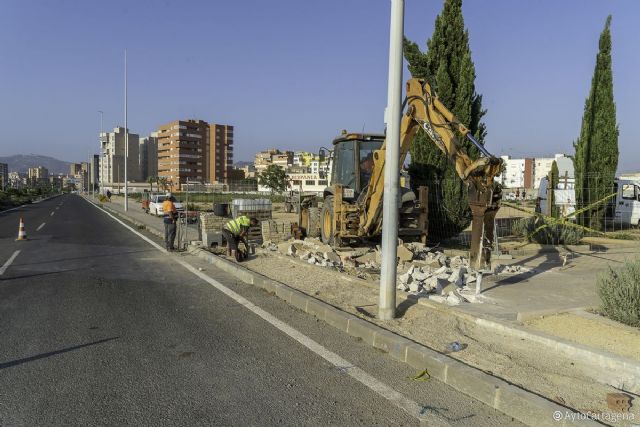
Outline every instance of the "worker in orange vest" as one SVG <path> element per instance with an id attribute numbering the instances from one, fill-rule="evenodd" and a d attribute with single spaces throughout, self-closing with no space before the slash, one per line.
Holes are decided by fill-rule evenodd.
<path id="1" fill-rule="evenodd" d="M 177 210 L 174 203 L 174 199 L 170 191 L 166 196 L 162 206 L 164 227 L 165 227 L 165 242 L 166 250 L 169 251 L 175 250 L 174 244 L 176 236 L 176 232 Z"/>

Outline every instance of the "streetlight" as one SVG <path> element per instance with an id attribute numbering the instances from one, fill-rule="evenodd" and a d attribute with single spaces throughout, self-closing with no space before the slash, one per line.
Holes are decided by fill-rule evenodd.
<path id="1" fill-rule="evenodd" d="M 98 162 L 99 170 L 98 175 L 99 191 L 103 190 L 102 189 L 102 171 L 103 167 L 102 160 L 102 144 L 103 122 L 103 116 L 104 112 L 100 110 L 97 111 L 100 115 L 100 123 L 99 146 L 99 158 Z"/>
<path id="2" fill-rule="evenodd" d="M 128 179 L 127 175 L 128 173 L 127 169 L 128 153 L 128 136 L 127 113 L 127 51 L 125 48 L 124 53 L 124 91 L 125 89 L 124 97 L 124 101 L 125 139 L 124 178 L 125 197 L 124 200 L 124 212 L 128 211 Z"/>
<path id="3" fill-rule="evenodd" d="M 396 304 L 396 289 L 398 229 L 399 157 L 402 83 L 403 47 L 404 0 L 391 0 L 391 14 L 389 60 L 388 93 L 388 102 L 385 117 L 387 128 L 384 180 L 382 239 L 382 260 L 380 280 L 379 303 L 379 319 L 388 320 L 395 318 Z"/>

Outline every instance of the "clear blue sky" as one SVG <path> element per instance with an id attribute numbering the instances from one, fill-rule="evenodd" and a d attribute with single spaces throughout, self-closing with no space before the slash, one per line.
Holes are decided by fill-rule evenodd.
<path id="1" fill-rule="evenodd" d="M 123 124 L 123 49 L 129 49 L 129 128 L 144 135 L 166 122 L 180 118 L 197 118 L 236 126 L 235 161 L 252 159 L 254 151 L 270 147 L 316 150 L 329 142 L 341 129 L 382 131 L 386 92 L 390 2 L 386 0 L 355 0 L 137 1 L 3 0 L 0 25 L 0 155 L 36 153 L 71 161 L 85 160 L 88 150 L 98 151 L 99 110 L 103 110 L 105 130 Z M 487 146 L 493 153 L 517 156 L 539 156 L 562 152 L 572 153 L 595 63 L 598 38 L 608 14 L 612 14 L 614 86 L 620 132 L 620 170 L 640 170 L 638 104 L 640 97 L 640 33 L 637 22 L 640 12 L 640 0 L 536 0 L 465 0 L 463 8 L 477 74 L 477 90 L 484 95 L 488 133 Z M 443 2 L 439 0 L 406 0 L 405 34 L 424 47 Z"/>

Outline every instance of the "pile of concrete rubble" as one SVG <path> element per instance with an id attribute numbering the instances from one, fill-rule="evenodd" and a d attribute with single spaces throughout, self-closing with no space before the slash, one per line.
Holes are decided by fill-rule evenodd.
<path id="1" fill-rule="evenodd" d="M 449 256 L 435 248 L 430 248 L 420 243 L 404 243 L 397 246 L 398 268 L 398 289 L 414 295 L 423 296 L 435 301 L 453 305 L 463 302 L 477 302 L 475 287 L 478 275 L 469 265 L 469 260 L 463 256 Z M 267 240 L 262 246 L 264 249 L 297 258 L 310 264 L 334 269 L 366 279 L 370 273 L 379 273 L 382 256 L 380 248 L 356 248 L 339 252 L 317 239 L 308 238 L 304 240 L 291 240 L 277 244 Z M 531 273 L 531 270 L 521 266 L 509 266 L 499 265 L 494 273 L 507 274 Z"/>

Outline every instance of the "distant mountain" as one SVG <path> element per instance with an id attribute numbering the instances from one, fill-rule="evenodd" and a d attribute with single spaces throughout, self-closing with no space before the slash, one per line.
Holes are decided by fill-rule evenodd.
<path id="1" fill-rule="evenodd" d="M 70 162 L 62 161 L 51 157 L 32 154 L 27 155 L 16 155 L 4 157 L 0 157 L 0 163 L 7 163 L 10 172 L 16 171 L 26 173 L 28 168 L 42 166 L 48 169 L 49 173 L 56 174 L 62 173 L 66 175 L 69 171 Z"/>
<path id="2" fill-rule="evenodd" d="M 233 166 L 237 168 L 241 168 L 250 165 L 254 164 L 253 163 L 252 161 L 237 161 Z"/>

